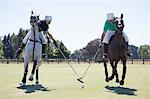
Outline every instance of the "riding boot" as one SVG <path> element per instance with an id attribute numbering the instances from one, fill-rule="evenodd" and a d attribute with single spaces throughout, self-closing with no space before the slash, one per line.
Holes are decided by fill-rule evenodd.
<path id="1" fill-rule="evenodd" d="M 131 58 L 132 55 L 128 47 L 128 45 L 129 47 L 128 42 L 126 42 L 127 50 L 127 56 L 130 56 Z"/>
<path id="2" fill-rule="evenodd" d="M 46 52 L 45 54 L 46 50 L 46 44 L 42 44 L 42 57 L 45 58 L 46 56 Z"/>
<path id="3" fill-rule="evenodd" d="M 103 50 L 104 54 L 103 52 L 103 57 L 102 57 L 105 61 L 108 57 L 108 44 L 104 43 L 104 52 Z"/>

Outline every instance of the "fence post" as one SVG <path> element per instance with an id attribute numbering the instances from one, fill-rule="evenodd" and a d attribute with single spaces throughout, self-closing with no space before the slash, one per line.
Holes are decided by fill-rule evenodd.
<path id="1" fill-rule="evenodd" d="M 143 65 L 144 63 L 144 57 L 143 59 Z"/>
<path id="2" fill-rule="evenodd" d="M 132 65 L 133 63 L 133 57 L 132 59 Z"/>

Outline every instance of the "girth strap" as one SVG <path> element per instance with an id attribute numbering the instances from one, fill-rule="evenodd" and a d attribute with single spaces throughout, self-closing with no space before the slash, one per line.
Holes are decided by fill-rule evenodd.
<path id="1" fill-rule="evenodd" d="M 42 44 L 42 42 L 36 40 L 28 39 L 33 42 L 40 43 Z"/>

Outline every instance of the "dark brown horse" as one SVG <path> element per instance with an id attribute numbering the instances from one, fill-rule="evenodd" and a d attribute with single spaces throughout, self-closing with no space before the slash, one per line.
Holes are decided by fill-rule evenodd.
<path id="1" fill-rule="evenodd" d="M 108 82 L 114 78 L 115 77 L 116 77 L 116 81 L 118 84 L 119 80 L 117 70 L 117 65 L 120 60 L 121 60 L 123 65 L 123 69 L 122 78 L 120 82 L 120 85 L 124 85 L 124 81 L 126 73 L 126 61 L 127 57 L 126 52 L 127 54 L 127 48 L 126 44 L 122 35 L 123 35 L 123 31 L 124 25 L 122 18 L 123 18 L 123 14 L 121 14 L 121 18 L 116 18 L 116 19 L 115 23 L 116 21 L 117 30 L 110 41 L 108 52 L 108 56 L 110 63 L 112 67 L 112 74 L 109 78 L 108 76 L 107 65 L 106 61 L 104 61 L 105 73 L 106 79 L 104 79 Z"/>

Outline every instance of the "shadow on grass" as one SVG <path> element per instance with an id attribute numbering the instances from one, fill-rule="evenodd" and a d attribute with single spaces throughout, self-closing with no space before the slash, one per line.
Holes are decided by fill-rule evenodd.
<path id="1" fill-rule="evenodd" d="M 44 87 L 44 86 L 40 84 L 38 85 L 32 85 L 20 86 L 16 88 L 20 89 L 25 90 L 25 93 L 32 93 L 38 91 L 48 91 L 57 90 L 55 89 L 48 89 L 48 87 Z"/>
<path id="2" fill-rule="evenodd" d="M 126 95 L 133 96 L 137 96 L 134 92 L 139 90 L 123 87 L 117 86 L 118 87 L 110 86 L 106 86 L 104 87 L 113 93 L 121 94 Z"/>

